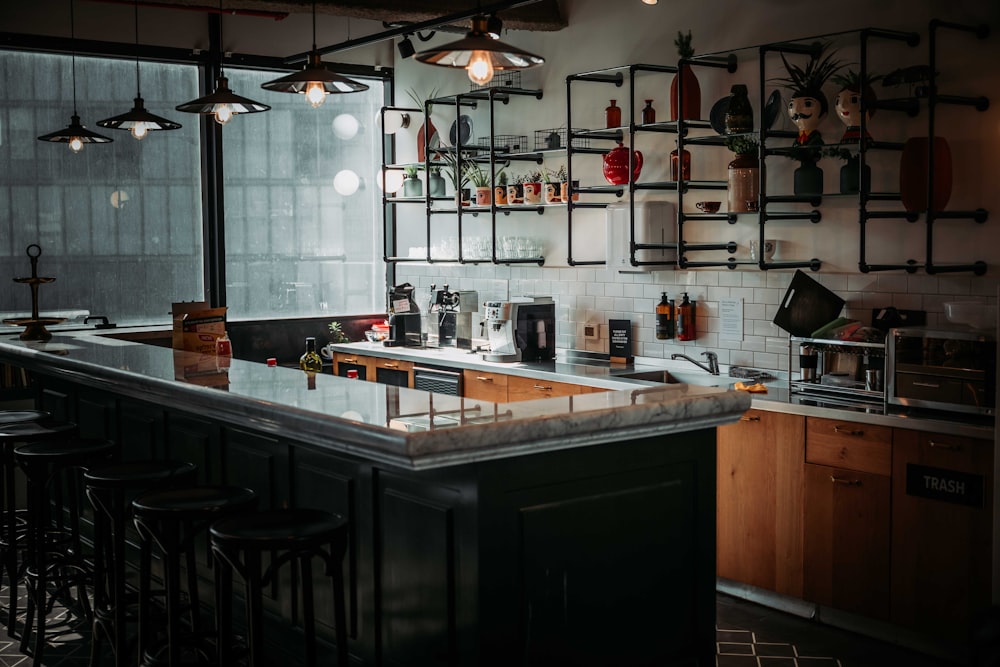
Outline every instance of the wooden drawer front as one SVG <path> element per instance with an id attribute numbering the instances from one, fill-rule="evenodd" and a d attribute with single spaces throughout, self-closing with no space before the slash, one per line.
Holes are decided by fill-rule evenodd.
<path id="1" fill-rule="evenodd" d="M 993 443 L 992 441 L 929 433 L 920 433 L 918 440 L 919 455 L 914 462 L 929 466 L 945 468 L 972 474 L 992 475 Z"/>
<path id="2" fill-rule="evenodd" d="M 332 370 L 333 374 L 346 377 L 348 369 L 358 370 L 359 379 L 366 380 L 372 380 L 372 375 L 371 371 L 373 359 L 374 358 L 362 355 L 344 353 L 336 352 L 333 357 L 334 363 Z"/>
<path id="3" fill-rule="evenodd" d="M 891 451 L 892 429 L 888 427 L 860 424 L 847 421 L 808 417 L 806 427 L 806 458 L 807 462 L 887 476 L 891 475 Z"/>
<path id="4" fill-rule="evenodd" d="M 566 383 L 511 376 L 508 380 L 508 400 L 515 401 L 581 394 L 582 386 Z"/>
<path id="5" fill-rule="evenodd" d="M 380 369 L 396 370 L 398 371 L 411 372 L 414 366 L 414 362 L 401 360 L 380 358 L 374 358 L 374 367 Z"/>
<path id="6" fill-rule="evenodd" d="M 508 401 L 508 376 L 500 373 L 483 372 L 474 370 L 463 370 L 463 385 L 465 397 L 499 403 L 504 403 Z"/>

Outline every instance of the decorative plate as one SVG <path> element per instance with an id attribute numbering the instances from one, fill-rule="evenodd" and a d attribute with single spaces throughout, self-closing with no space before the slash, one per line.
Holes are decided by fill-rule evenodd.
<path id="1" fill-rule="evenodd" d="M 769 97 L 763 112 L 763 125 L 764 129 L 770 129 L 780 113 L 782 106 L 781 96 L 779 90 L 774 90 Z"/>
<path id="2" fill-rule="evenodd" d="M 471 118 L 466 115 L 461 115 L 458 119 L 451 124 L 449 136 L 452 146 L 460 143 L 464 146 L 467 145 L 472 135 L 472 131 L 473 127 Z"/>
<path id="3" fill-rule="evenodd" d="M 714 131 L 721 135 L 726 135 L 725 120 L 726 112 L 727 112 L 731 96 L 727 96 L 719 99 L 711 108 L 709 118 L 710 124 Z"/>

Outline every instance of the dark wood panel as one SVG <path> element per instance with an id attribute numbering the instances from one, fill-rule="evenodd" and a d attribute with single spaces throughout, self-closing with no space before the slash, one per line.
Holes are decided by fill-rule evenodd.
<path id="1" fill-rule="evenodd" d="M 381 600 L 381 646 L 384 663 L 388 665 L 458 665 L 456 625 L 456 569 L 462 565 L 457 560 L 455 506 L 463 499 L 459 490 L 417 483 L 389 474 L 381 474 L 377 476 L 378 566 L 378 595 Z"/>
<path id="2" fill-rule="evenodd" d="M 170 414 L 167 421 L 166 428 L 165 458 L 192 463 L 198 467 L 197 479 L 200 484 L 221 484 L 224 478 L 222 467 L 222 430 L 219 425 L 199 418 Z"/>
<path id="3" fill-rule="evenodd" d="M 897 429 L 894 433 L 893 449 L 892 536 L 894 547 L 892 558 L 892 621 L 955 642 L 966 642 L 971 617 L 990 605 L 991 581 L 993 478 L 993 442 L 907 431 Z M 908 494 L 906 487 L 907 463 L 983 476 L 985 494 L 983 507 L 974 507 Z"/>
<path id="4" fill-rule="evenodd" d="M 163 458 L 166 433 L 166 415 L 163 408 L 128 400 L 120 400 L 118 408 L 118 438 L 124 460 L 137 460 Z M 85 399 L 81 396 L 81 402 Z"/>
<path id="5" fill-rule="evenodd" d="M 75 391 L 71 391 L 68 387 L 64 389 L 46 377 L 40 398 L 41 408 L 51 414 L 55 420 L 66 422 L 76 420 Z"/>
<path id="6" fill-rule="evenodd" d="M 290 472 L 289 445 L 275 438 L 239 429 L 227 429 L 225 433 L 224 468 L 224 483 L 253 489 L 259 495 L 259 509 L 281 508 L 289 506 Z"/>

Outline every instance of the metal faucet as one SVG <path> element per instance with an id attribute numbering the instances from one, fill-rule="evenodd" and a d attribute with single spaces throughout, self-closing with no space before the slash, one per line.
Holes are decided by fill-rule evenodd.
<path id="1" fill-rule="evenodd" d="M 705 351 L 700 354 L 708 359 L 708 364 L 707 366 L 696 360 L 686 355 L 678 353 L 671 354 L 671 360 L 675 360 L 679 358 L 685 359 L 713 375 L 719 375 L 720 373 L 717 354 L 715 352 Z"/>

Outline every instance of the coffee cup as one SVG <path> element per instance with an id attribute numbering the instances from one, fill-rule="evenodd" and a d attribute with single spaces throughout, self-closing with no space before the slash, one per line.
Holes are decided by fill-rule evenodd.
<path id="1" fill-rule="evenodd" d="M 763 245 L 763 251 L 762 253 L 765 261 L 767 262 L 771 261 L 777 249 L 777 241 L 770 239 L 765 239 Z"/>
<path id="2" fill-rule="evenodd" d="M 333 359 L 335 352 L 333 349 L 333 344 L 329 344 L 324 346 L 319 349 L 319 353 L 321 357 L 329 361 Z"/>
<path id="3" fill-rule="evenodd" d="M 700 201 L 695 204 L 697 209 L 703 212 L 708 213 L 716 213 L 720 208 L 721 202 L 717 201 Z"/>

